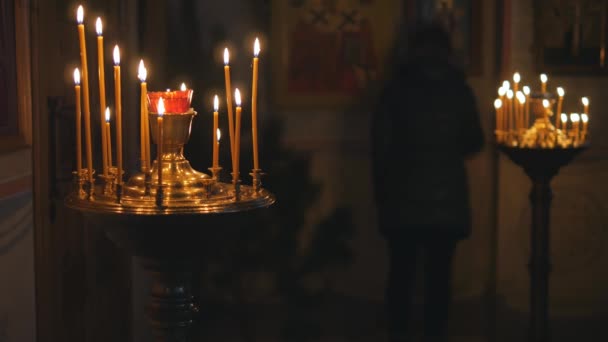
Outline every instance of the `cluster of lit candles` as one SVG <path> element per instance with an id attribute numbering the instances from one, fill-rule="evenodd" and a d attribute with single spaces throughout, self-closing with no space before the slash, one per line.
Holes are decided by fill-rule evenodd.
<path id="1" fill-rule="evenodd" d="M 496 114 L 496 138 L 498 142 L 516 145 L 526 133 L 531 123 L 535 123 L 539 119 L 530 119 L 531 101 L 540 100 L 544 110 L 542 119 L 550 121 L 549 117 L 556 113 L 554 128 L 570 139 L 571 145 L 577 145 L 586 142 L 589 117 L 589 100 L 586 96 L 581 98 L 581 113 L 575 112 L 569 114 L 562 112 L 565 93 L 564 87 L 556 87 L 557 101 L 552 101 L 554 97 L 547 92 L 548 75 L 540 74 L 541 89 L 539 96 L 532 96 L 530 87 L 526 85 L 520 89 L 521 76 L 517 71 L 513 76 L 512 88 L 508 80 L 504 80 L 498 91 L 498 97 L 494 102 Z M 557 108 L 553 110 L 554 102 Z"/>
<path id="2" fill-rule="evenodd" d="M 112 174 L 116 174 L 116 184 L 123 185 L 123 164 L 120 50 L 116 44 L 113 51 L 114 64 L 116 152 L 116 167 L 113 167 L 110 121 L 110 110 L 106 105 L 104 59 L 103 29 L 101 18 L 97 18 L 96 24 L 98 57 L 99 91 L 103 176 L 106 180 Z M 141 172 L 150 172 L 150 132 L 149 111 L 156 112 L 160 137 L 157 141 L 158 163 L 161 163 L 162 145 L 162 128 L 164 115 L 185 113 L 191 110 L 190 106 L 193 92 L 182 83 L 179 91 L 147 92 L 147 70 L 142 59 L 139 64 L 138 75 L 141 82 L 140 116 Z M 76 108 L 76 164 L 77 172 L 93 184 L 93 160 L 91 134 L 91 117 L 88 70 L 83 7 L 79 6 L 77 10 L 77 18 L 81 63 L 81 69 L 75 68 L 74 73 Z M 224 51 L 224 69 L 229 132 L 233 182 L 239 182 L 240 137 L 242 108 L 239 88 L 234 90 L 234 103 L 237 108 L 233 109 L 229 53 L 227 47 Z M 254 44 L 252 93 L 251 111 L 252 119 L 252 135 L 254 172 L 260 172 L 258 157 L 257 110 L 258 71 L 260 47 L 257 37 Z M 212 170 L 219 171 L 219 145 L 221 134 L 219 127 L 219 99 L 216 94 L 213 100 L 213 145 Z M 82 111 L 84 111 L 84 124 L 86 168 L 83 168 L 82 155 Z M 162 172 L 159 172 L 159 184 L 162 184 Z"/>

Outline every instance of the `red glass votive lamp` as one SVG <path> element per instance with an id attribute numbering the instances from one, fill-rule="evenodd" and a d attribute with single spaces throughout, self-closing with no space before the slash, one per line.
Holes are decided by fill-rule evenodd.
<path id="1" fill-rule="evenodd" d="M 187 89 L 185 90 L 148 92 L 148 99 L 149 111 L 153 113 L 157 113 L 157 107 L 158 101 L 162 96 L 165 107 L 165 113 L 172 114 L 187 113 L 191 107 L 191 102 L 193 93 L 193 89 Z"/>

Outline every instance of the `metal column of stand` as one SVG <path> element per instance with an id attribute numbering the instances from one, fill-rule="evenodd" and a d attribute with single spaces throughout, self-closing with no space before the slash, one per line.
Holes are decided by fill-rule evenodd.
<path id="1" fill-rule="evenodd" d="M 571 148 L 540 149 L 499 146 L 499 150 L 509 157 L 513 162 L 522 167 L 532 182 L 532 189 L 529 196 L 532 208 L 532 221 L 530 239 L 530 257 L 528 266 L 530 277 L 530 291 L 529 342 L 547 342 L 551 341 L 549 322 L 549 276 L 551 271 L 550 252 L 550 211 L 552 198 L 551 181 L 561 167 L 570 163 L 575 156 L 587 149 L 587 145 Z"/>

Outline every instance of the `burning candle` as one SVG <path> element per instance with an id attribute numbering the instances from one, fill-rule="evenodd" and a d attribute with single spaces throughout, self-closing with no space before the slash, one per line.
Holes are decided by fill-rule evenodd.
<path id="1" fill-rule="evenodd" d="M 507 100 L 508 98 L 507 105 L 507 114 L 508 118 L 507 120 L 508 124 L 507 126 L 507 130 L 510 130 L 514 128 L 513 116 L 514 114 L 514 108 L 513 108 L 515 104 L 513 100 L 514 94 L 514 93 L 510 88 L 507 92 Z"/>
<path id="2" fill-rule="evenodd" d="M 557 109 L 557 113 L 562 113 L 563 101 L 565 93 L 564 89 L 561 87 L 557 87 L 558 100 Z M 556 122 L 556 128 L 559 128 L 559 120 L 555 120 Z"/>
<path id="3" fill-rule="evenodd" d="M 545 114 L 547 115 L 549 114 L 551 110 L 550 109 L 550 101 L 546 99 L 543 99 L 542 102 L 542 104 L 545 109 Z"/>
<path id="4" fill-rule="evenodd" d="M 213 159 L 212 167 L 216 170 L 219 166 L 219 147 L 218 140 L 219 142 L 218 133 L 219 129 L 218 128 L 218 119 L 219 103 L 219 99 L 217 95 L 215 95 L 213 104 L 214 108 L 213 117 L 213 138 L 212 142 L 213 150 Z"/>
<path id="5" fill-rule="evenodd" d="M 180 86 L 180 91 L 186 91 L 187 89 L 185 82 L 184 84 L 183 82 Z"/>
<path id="6" fill-rule="evenodd" d="M 254 44 L 253 72 L 252 97 L 252 106 L 251 110 L 252 116 L 252 132 L 253 154 L 253 166 L 255 170 L 259 170 L 258 147 L 258 142 L 257 119 L 257 103 L 258 81 L 258 69 L 260 48 L 260 44 L 258 38 L 256 38 Z"/>
<path id="7" fill-rule="evenodd" d="M 218 151 L 219 153 L 219 149 L 221 137 L 221 130 L 218 128 L 216 131 L 216 135 L 217 139 L 216 142 Z M 218 168 L 219 166 L 219 161 L 218 163 Z"/>
<path id="8" fill-rule="evenodd" d="M 513 88 L 514 92 L 516 92 L 517 93 L 519 85 L 520 79 L 521 81 L 521 77 L 519 73 L 520 72 L 515 72 L 513 76 L 513 83 L 514 81 Z"/>
<path id="9" fill-rule="evenodd" d="M 120 54 L 118 46 L 116 45 L 113 52 L 114 62 L 115 63 L 114 70 L 115 92 L 116 120 L 116 143 L 117 165 L 117 184 L 120 185 L 122 184 L 122 172 L 123 168 L 122 159 L 122 117 L 121 94 L 121 86 L 120 63 Z"/>
<path id="10" fill-rule="evenodd" d="M 523 129 L 524 127 L 524 122 L 523 124 L 524 118 L 524 104 L 526 103 L 526 99 L 524 94 L 520 91 L 518 91 L 516 97 L 517 95 L 518 104 L 517 119 L 518 125 L 518 129 Z"/>
<path id="11" fill-rule="evenodd" d="M 571 113 L 570 116 L 570 120 L 572 123 L 571 135 L 572 135 L 575 142 L 575 144 L 577 144 L 579 139 L 579 127 L 580 117 L 578 113 Z"/>
<path id="12" fill-rule="evenodd" d="M 502 100 L 499 98 L 498 98 L 494 101 L 494 105 L 496 113 L 496 121 L 497 131 L 501 131 L 502 129 L 501 120 L 502 122 Z"/>
<path id="13" fill-rule="evenodd" d="M 158 177 L 158 186 L 162 188 L 162 161 L 163 147 L 162 149 L 163 143 L 163 116 L 165 113 L 165 109 L 164 102 L 161 96 L 158 101 L 157 108 L 157 115 L 158 113 L 157 122 L 158 133 L 157 140 L 157 155 Z"/>
<path id="14" fill-rule="evenodd" d="M 235 151 L 233 171 L 233 179 L 235 182 L 239 180 L 239 170 L 240 148 L 240 140 L 241 118 L 241 110 L 242 112 L 241 103 L 241 96 L 238 87 L 235 91 L 236 116 L 235 119 L 235 137 L 234 135 L 235 143 L 234 149 Z"/>
<path id="15" fill-rule="evenodd" d="M 588 121 L 589 119 L 588 114 L 584 113 L 581 114 L 582 127 L 581 138 L 581 142 L 584 142 L 586 139 L 587 130 L 588 126 Z"/>
<path id="16" fill-rule="evenodd" d="M 502 84 L 502 89 L 503 87 L 505 91 L 508 91 L 510 88 L 510 84 L 508 80 L 504 80 Z"/>
<path id="17" fill-rule="evenodd" d="M 85 130 L 87 165 L 88 174 L 90 183 L 93 183 L 93 175 L 92 148 L 91 135 L 90 112 L 89 90 L 88 77 L 87 55 L 86 48 L 85 35 L 83 22 L 84 16 L 84 11 L 82 5 L 80 5 L 77 10 L 77 17 L 81 59 L 82 71 L 82 84 L 84 112 Z"/>
<path id="18" fill-rule="evenodd" d="M 108 106 L 105 111 L 105 124 L 106 122 L 104 129 L 106 133 L 107 138 L 106 143 L 107 141 L 107 156 L 108 168 L 112 166 L 112 150 L 111 137 L 110 116 L 110 110 Z"/>
<path id="19" fill-rule="evenodd" d="M 561 130 L 564 131 L 567 135 L 567 127 L 568 115 L 565 113 L 561 113 Z"/>
<path id="20" fill-rule="evenodd" d="M 502 103 L 501 111 L 500 126 L 501 131 L 506 129 L 506 121 L 505 123 L 506 118 L 505 113 L 506 105 L 506 101 L 505 97 L 506 95 L 507 89 L 502 86 L 498 89 L 499 100 L 500 99 Z"/>
<path id="21" fill-rule="evenodd" d="M 81 132 L 81 97 L 80 76 L 80 72 L 77 67 L 74 71 L 75 93 L 76 129 L 76 169 L 79 174 L 82 167 Z"/>
<path id="22" fill-rule="evenodd" d="M 524 86 L 523 88 L 523 92 L 526 98 L 526 100 L 524 112 L 524 122 L 526 129 L 530 124 L 530 87 L 528 86 Z"/>
<path id="23" fill-rule="evenodd" d="M 106 107 L 105 82 L 104 59 L 103 36 L 103 28 L 101 18 L 98 17 L 96 21 L 97 42 L 98 58 L 98 72 L 99 88 L 100 100 L 101 128 L 102 150 L 103 173 L 106 178 L 108 175 L 108 159 L 107 144 L 106 140 L 108 139 L 104 123 L 104 110 Z"/>
<path id="24" fill-rule="evenodd" d="M 547 75 L 543 73 L 543 74 L 540 75 L 541 85 L 541 92 L 544 93 L 546 92 L 547 83 L 548 79 Z"/>
<path id="25" fill-rule="evenodd" d="M 588 98 L 587 97 L 583 97 L 582 96 L 581 101 L 584 107 L 583 110 L 583 112 L 589 114 L 589 102 L 590 102 Z"/>
<path id="26" fill-rule="evenodd" d="M 143 60 L 140 60 L 138 71 L 138 77 L 141 82 L 140 87 L 141 91 L 140 100 L 140 136 L 141 172 L 147 172 L 150 168 L 150 153 L 149 130 L 148 114 L 147 95 L 147 85 L 146 81 L 147 77 L 147 70 L 145 67 Z"/>
<path id="27" fill-rule="evenodd" d="M 224 53 L 224 64 L 225 86 L 226 99 L 229 130 L 229 135 L 231 156 L 233 167 L 235 162 L 235 151 L 234 144 L 235 146 L 234 135 L 234 124 L 233 120 L 232 99 L 231 82 L 229 60 L 229 52 L 228 48 L 225 48 Z"/>

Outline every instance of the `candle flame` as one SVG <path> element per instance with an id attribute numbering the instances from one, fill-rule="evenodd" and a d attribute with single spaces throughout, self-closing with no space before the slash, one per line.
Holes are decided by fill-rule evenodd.
<path id="1" fill-rule="evenodd" d="M 96 31 L 99 36 L 101 36 L 103 33 L 103 29 L 102 22 L 100 17 L 98 17 L 96 21 Z"/>
<path id="2" fill-rule="evenodd" d="M 529 86 L 524 86 L 523 89 L 523 91 L 526 96 L 527 96 L 528 94 L 529 96 L 531 91 Z"/>
<path id="3" fill-rule="evenodd" d="M 165 113 L 165 108 L 164 101 L 162 97 L 160 97 L 158 101 L 157 108 L 158 115 L 162 117 Z"/>
<path id="4" fill-rule="evenodd" d="M 565 90 L 561 87 L 557 87 L 557 92 L 559 97 L 563 97 L 565 94 Z"/>
<path id="5" fill-rule="evenodd" d="M 541 74 L 540 77 L 540 79 L 542 83 L 546 83 L 548 80 L 548 76 L 545 74 Z"/>
<path id="6" fill-rule="evenodd" d="M 80 78 L 81 78 L 79 69 L 77 68 L 75 68 L 74 73 L 74 81 L 76 85 L 80 85 Z"/>
<path id="7" fill-rule="evenodd" d="M 513 79 L 514 83 L 519 83 L 521 79 L 521 77 L 519 73 L 520 72 L 515 72 L 513 76 Z"/>
<path id="8" fill-rule="evenodd" d="M 580 117 L 578 113 L 571 113 L 570 116 L 570 120 L 574 123 L 576 123 L 580 121 Z"/>
<path id="9" fill-rule="evenodd" d="M 224 64 L 227 65 L 229 64 L 229 61 L 230 57 L 228 48 L 226 47 L 224 51 Z"/>
<path id="10" fill-rule="evenodd" d="M 582 97 L 581 99 L 582 103 L 584 106 L 588 106 L 589 104 L 589 99 L 586 97 Z"/>
<path id="11" fill-rule="evenodd" d="M 508 80 L 504 80 L 502 84 L 502 86 L 505 90 L 509 90 L 510 88 L 510 84 Z"/>
<path id="12" fill-rule="evenodd" d="M 526 102 L 526 98 L 524 94 L 522 93 L 524 92 L 518 91 L 516 95 L 517 98 L 520 103 L 523 104 Z"/>
<path id="13" fill-rule="evenodd" d="M 510 88 L 507 92 L 507 97 L 508 99 L 512 99 L 514 97 L 514 93 Z"/>
<path id="14" fill-rule="evenodd" d="M 568 117 L 566 113 L 562 113 L 561 116 L 561 122 L 563 123 L 567 123 L 568 119 Z"/>
<path id="15" fill-rule="evenodd" d="M 242 106 L 241 105 L 241 95 L 239 90 L 238 87 L 235 91 L 235 102 L 238 107 Z"/>
<path id="16" fill-rule="evenodd" d="M 581 120 L 583 123 L 587 123 L 589 119 L 587 114 L 586 113 L 582 113 L 581 116 Z"/>
<path id="17" fill-rule="evenodd" d="M 502 103 L 501 99 L 497 99 L 494 101 L 494 105 L 495 109 L 500 109 L 502 107 Z"/>
<path id="18" fill-rule="evenodd" d="M 106 122 L 110 122 L 110 110 L 108 106 L 105 111 L 105 120 Z"/>
<path id="19" fill-rule="evenodd" d="M 182 83 L 180 87 L 181 92 L 182 91 L 186 91 L 187 89 L 186 85 L 184 84 L 186 83 Z"/>
<path id="20" fill-rule="evenodd" d="M 507 91 L 504 87 L 500 87 L 498 90 L 498 95 L 501 97 L 505 96 L 505 95 Z"/>
<path id="21" fill-rule="evenodd" d="M 221 138 L 221 132 L 219 128 L 216 131 L 217 138 L 217 142 L 219 143 Z"/>
<path id="22" fill-rule="evenodd" d="M 542 103 L 544 108 L 549 108 L 550 104 L 549 100 L 545 99 L 543 99 Z"/>
<path id="23" fill-rule="evenodd" d="M 78 24 L 82 24 L 83 23 L 84 15 L 84 10 L 82 5 L 79 5 L 78 9 L 77 10 L 77 22 Z"/>
<path id="24" fill-rule="evenodd" d="M 216 112 L 219 110 L 219 99 L 217 95 L 215 95 L 214 97 L 213 104 L 215 113 Z"/>
<path id="25" fill-rule="evenodd" d="M 114 63 L 118 66 L 120 63 L 120 53 L 118 45 L 115 45 L 113 52 Z"/>
<path id="26" fill-rule="evenodd" d="M 139 78 L 141 82 L 145 82 L 147 78 L 147 70 L 145 67 L 143 59 L 141 59 L 139 64 L 138 71 L 138 78 Z"/>
<path id="27" fill-rule="evenodd" d="M 254 57 L 258 57 L 261 49 L 260 46 L 259 39 L 256 37 L 254 44 Z"/>

